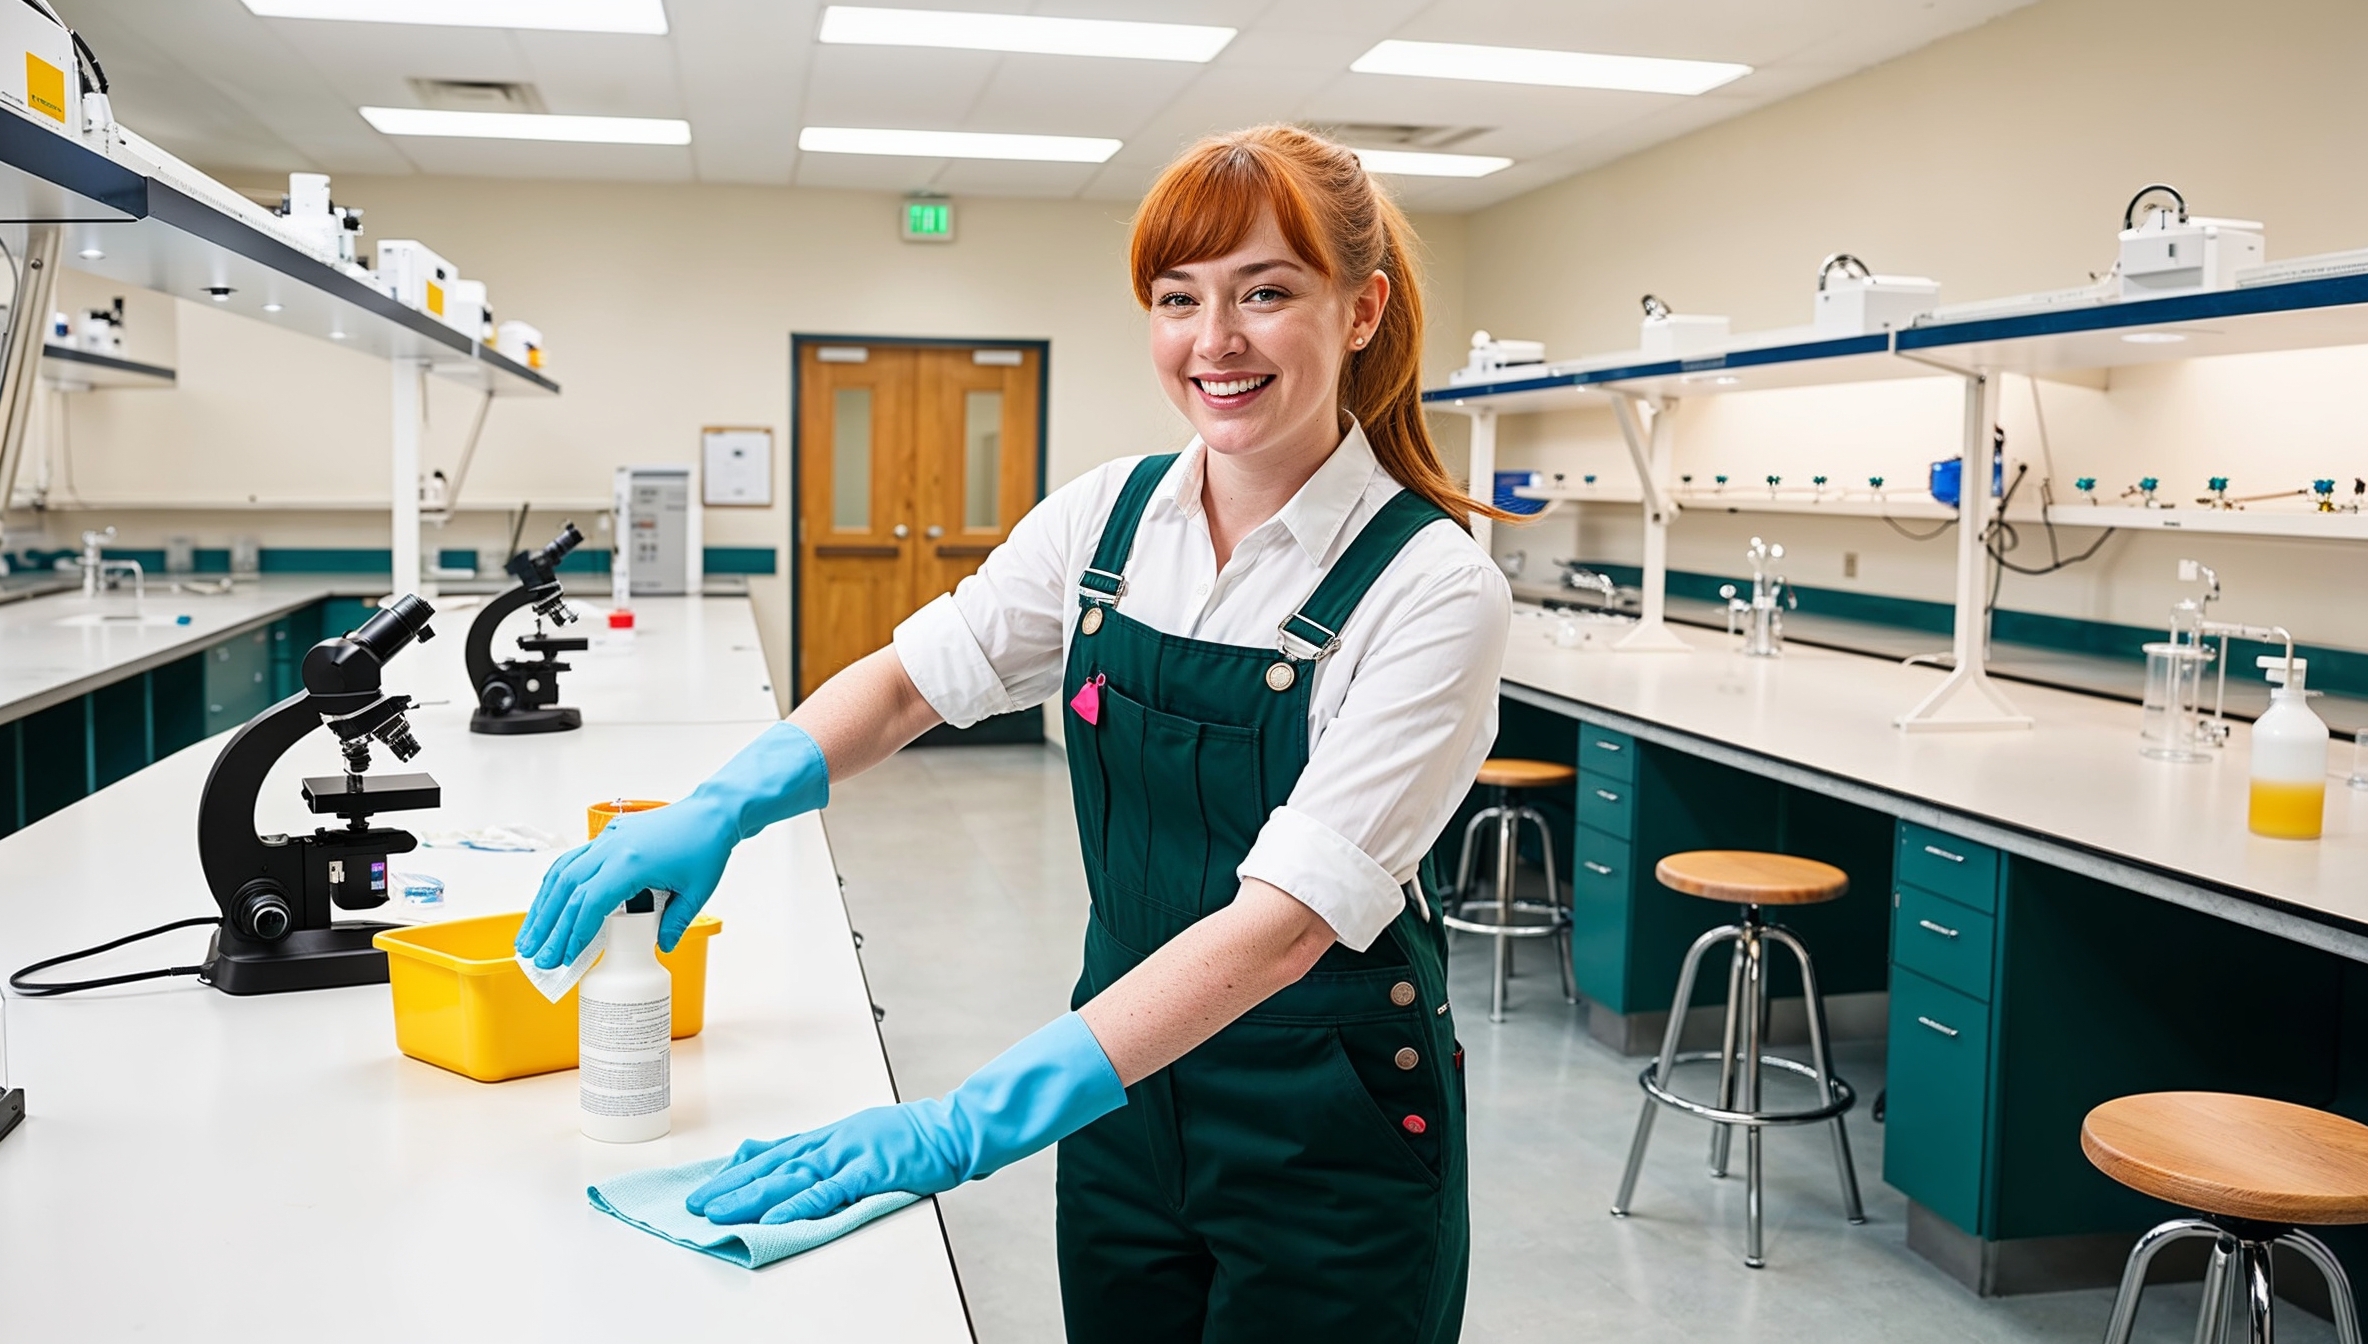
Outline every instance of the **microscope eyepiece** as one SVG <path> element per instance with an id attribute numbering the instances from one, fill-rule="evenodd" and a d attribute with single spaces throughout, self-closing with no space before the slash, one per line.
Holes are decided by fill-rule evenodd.
<path id="1" fill-rule="evenodd" d="M 382 665 L 415 639 L 424 642 L 434 638 L 428 622 L 433 615 L 433 608 L 415 595 L 406 594 L 373 614 L 346 638 L 370 652 Z"/>
<path id="2" fill-rule="evenodd" d="M 553 568 L 568 554 L 583 542 L 584 537 L 571 521 L 564 523 L 556 538 L 542 549 L 535 558 L 538 565 L 544 568 Z"/>

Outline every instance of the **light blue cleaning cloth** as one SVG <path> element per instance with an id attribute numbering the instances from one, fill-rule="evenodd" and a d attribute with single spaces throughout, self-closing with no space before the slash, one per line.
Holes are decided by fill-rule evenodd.
<path id="1" fill-rule="evenodd" d="M 752 1270 L 824 1245 L 880 1217 L 916 1202 L 919 1196 L 898 1191 L 874 1195 L 823 1218 L 776 1225 L 718 1225 L 688 1211 L 684 1202 L 691 1192 L 731 1163 L 727 1156 L 696 1163 L 628 1172 L 587 1188 L 590 1204 L 630 1225 L 674 1243 Z"/>

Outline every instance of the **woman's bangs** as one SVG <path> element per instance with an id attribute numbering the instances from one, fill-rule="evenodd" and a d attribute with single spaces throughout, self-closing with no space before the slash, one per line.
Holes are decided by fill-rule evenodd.
<path id="1" fill-rule="evenodd" d="M 1172 165 L 1145 197 L 1134 224 L 1130 258 L 1133 283 L 1139 302 L 1149 305 L 1154 279 L 1164 271 L 1226 255 L 1241 245 L 1265 213 L 1271 210 L 1287 243 L 1300 258 L 1329 278 L 1333 269 L 1318 239 L 1308 201 L 1284 164 L 1250 146 L 1216 142 Z"/>

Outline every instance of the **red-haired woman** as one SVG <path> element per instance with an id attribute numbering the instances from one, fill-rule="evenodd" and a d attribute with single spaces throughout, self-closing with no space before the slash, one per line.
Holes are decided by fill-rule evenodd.
<path id="1" fill-rule="evenodd" d="M 941 1192 L 1059 1141 L 1059 1256 L 1071 1341 L 1446 1341 L 1459 1332 L 1468 1257 L 1462 1081 L 1445 983 L 1443 930 L 1416 873 L 1491 744 L 1510 593 L 1463 520 L 1492 510 L 1460 493 L 1440 466 L 1417 401 L 1422 322 L 1414 244 L 1404 218 L 1343 147 L 1273 125 L 1202 141 L 1167 169 L 1141 206 L 1130 247 L 1135 295 L 1148 309 L 1153 372 L 1198 434 L 1181 453 L 1114 462 L 1067 485 L 1030 512 L 976 575 L 902 624 L 892 644 L 839 674 L 681 804 L 627 817 L 552 867 L 519 942 L 546 965 L 572 959 L 624 897 L 646 886 L 671 890 L 663 937 L 670 944 L 714 887 L 732 843 L 773 821 L 824 804 L 830 781 L 860 773 L 938 722 L 967 723 L 1060 696 L 1092 908 L 1074 1011 L 1018 1044 L 945 1097 L 879 1108 L 779 1141 L 750 1141 L 688 1203 L 715 1223 L 783 1222 L 825 1214 L 878 1192 Z"/>

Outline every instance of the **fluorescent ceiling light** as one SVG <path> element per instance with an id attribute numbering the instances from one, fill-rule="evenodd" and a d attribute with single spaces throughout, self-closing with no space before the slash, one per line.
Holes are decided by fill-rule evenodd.
<path id="1" fill-rule="evenodd" d="M 1161 23 L 1115 21 L 953 11 L 878 8 L 834 5 L 825 9 L 818 40 L 825 43 L 950 48 L 1004 52 L 1198 62 L 1210 61 L 1238 33 L 1235 28 Z"/>
<path id="2" fill-rule="evenodd" d="M 2125 343 L 2140 344 L 2170 344 L 2183 342 L 2187 337 L 2182 333 L 2162 331 L 2146 331 L 2126 334 L 2121 338 Z"/>
<path id="3" fill-rule="evenodd" d="M 1513 160 L 1505 157 L 1387 150 L 1352 149 L 1368 172 L 1401 175 L 1476 178 L 1488 175 L 1511 165 Z"/>
<path id="4" fill-rule="evenodd" d="M 1752 67 L 1740 64 L 1523 48 L 1389 40 L 1378 44 L 1350 65 L 1353 72 L 1685 95 L 1698 95 L 1752 72 Z"/>
<path id="5" fill-rule="evenodd" d="M 662 0 L 242 0 L 252 13 L 264 17 L 470 27 L 555 30 L 663 35 L 669 31 Z"/>
<path id="6" fill-rule="evenodd" d="M 363 106 L 359 111 L 381 133 L 402 136 L 478 138 L 619 144 L 685 145 L 691 142 L 689 122 L 674 119 L 475 112 Z"/>
<path id="7" fill-rule="evenodd" d="M 950 158 L 1105 163 L 1123 144 L 1115 139 L 1064 136 L 824 127 L 806 127 L 799 132 L 799 149 L 810 152 Z"/>

